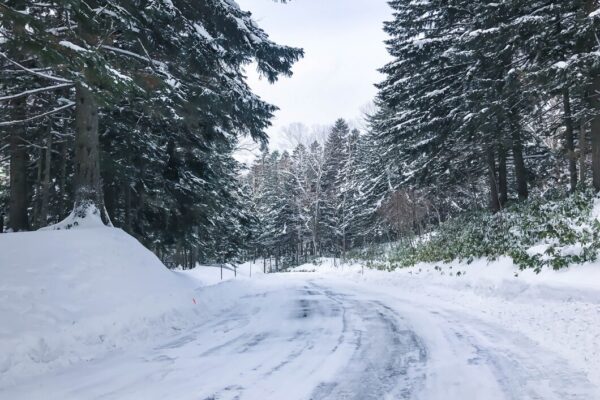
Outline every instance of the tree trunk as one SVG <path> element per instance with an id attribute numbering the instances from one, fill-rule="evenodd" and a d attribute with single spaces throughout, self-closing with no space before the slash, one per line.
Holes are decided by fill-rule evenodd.
<path id="1" fill-rule="evenodd" d="M 145 194 L 145 188 L 143 183 L 141 180 L 137 182 L 136 187 L 137 196 L 135 217 L 134 230 L 138 234 L 143 237 L 145 233 L 143 227 L 144 227 L 143 220 L 143 213 L 146 199 Z"/>
<path id="2" fill-rule="evenodd" d="M 48 131 L 48 136 L 46 140 L 46 146 L 44 164 L 44 175 L 42 183 L 41 192 L 41 202 L 39 218 L 38 225 L 40 227 L 44 227 L 47 225 L 49 204 L 50 186 L 51 162 L 52 144 L 52 134 L 51 125 Z M 49 125 L 51 123 L 49 120 Z"/>
<path id="3" fill-rule="evenodd" d="M 574 144 L 574 131 L 569 89 L 566 86 L 563 90 L 564 119 L 565 127 L 565 148 L 569 163 L 570 187 L 571 192 L 575 191 L 577 187 L 578 176 L 577 175 L 577 163 Z"/>
<path id="4" fill-rule="evenodd" d="M 511 135 L 515 172 L 517 191 L 519 200 L 523 201 L 527 199 L 528 195 L 527 172 L 523 155 L 523 148 L 519 122 L 517 112 L 512 112 L 510 116 L 511 120 L 511 125 L 512 131 Z"/>
<path id="5" fill-rule="evenodd" d="M 305 264 L 308 263 L 308 249 L 310 245 L 310 243 L 307 243 L 305 246 L 304 250 L 303 248 L 304 258 L 304 262 Z"/>
<path id="6" fill-rule="evenodd" d="M 28 156 L 25 139 L 25 126 L 20 124 L 11 128 L 11 134 L 9 139 L 10 153 L 10 185 L 9 216 L 8 227 L 14 231 L 21 231 L 29 229 L 28 213 L 28 191 L 27 178 Z M 24 120 L 26 103 L 24 98 L 13 101 L 14 120 Z"/>
<path id="7" fill-rule="evenodd" d="M 99 213 L 103 223 L 110 224 L 104 205 L 100 173 L 100 161 L 98 127 L 98 108 L 93 94 L 89 88 L 80 83 L 76 87 L 76 110 L 75 165 L 74 188 L 74 214 L 76 218 L 85 218 L 89 212 Z"/>
<path id="8" fill-rule="evenodd" d="M 34 193 L 32 203 L 32 214 L 31 218 L 33 229 L 39 228 L 39 225 L 41 206 L 42 178 L 44 153 L 41 147 L 37 149 L 38 157 L 36 165 L 36 174 L 35 183 L 33 187 Z"/>
<path id="9" fill-rule="evenodd" d="M 586 116 L 582 116 L 580 121 L 579 142 L 579 180 L 583 186 L 586 182 L 586 178 L 587 146 L 587 133 L 586 135 L 587 125 L 585 117 Z"/>
<path id="10" fill-rule="evenodd" d="M 590 132 L 592 148 L 591 152 L 592 156 L 592 163 L 593 185 L 596 191 L 600 191 L 600 75 L 594 76 L 594 78 L 591 90 L 590 91 L 591 95 L 590 98 L 594 113 L 591 122 L 591 130 Z"/>
<path id="11" fill-rule="evenodd" d="M 342 259 L 344 263 L 346 260 L 346 232 L 345 228 L 342 228 Z"/>
<path id="12" fill-rule="evenodd" d="M 596 74 L 589 89 L 589 102 L 593 109 L 592 112 L 592 117 L 590 125 L 591 152 L 592 162 L 592 170 L 593 186 L 596 191 L 600 191 L 600 74 Z M 585 15 L 588 15 L 595 10 L 596 0 L 587 0 L 584 5 L 585 9 Z"/>
<path id="13" fill-rule="evenodd" d="M 67 189 L 67 166 L 68 146 L 68 142 L 66 138 L 65 138 L 61 145 L 60 175 L 59 180 L 59 187 L 60 209 L 61 213 L 68 211 L 68 205 L 67 200 L 69 191 Z"/>
<path id="14" fill-rule="evenodd" d="M 105 206 L 107 213 L 111 219 L 115 217 L 116 211 L 118 207 L 118 200 L 119 192 L 116 188 L 118 184 L 113 181 L 109 182 L 104 181 L 103 191 L 104 193 Z"/>
<path id="15" fill-rule="evenodd" d="M 124 195 L 124 199 L 125 205 L 124 203 L 125 213 L 125 226 L 124 228 L 126 232 L 130 234 L 132 233 L 131 226 L 131 189 L 128 183 L 124 183 L 123 187 Z"/>
<path id="16" fill-rule="evenodd" d="M 69 128 L 66 122 L 63 127 L 63 140 L 60 149 L 61 154 L 60 161 L 59 186 L 60 213 L 69 213 L 71 205 L 69 199 L 71 192 L 67 186 L 67 169 L 69 152 L 72 147 L 69 140 L 68 132 Z M 69 98 L 70 89 L 65 89 L 62 95 L 66 98 Z"/>
<path id="17" fill-rule="evenodd" d="M 487 153 L 487 158 L 488 170 L 490 193 L 490 201 L 489 206 L 491 211 L 495 213 L 500 210 L 500 206 L 498 189 L 496 177 L 496 170 L 494 150 L 490 147 Z"/>
<path id="18" fill-rule="evenodd" d="M 503 144 L 498 146 L 498 180 L 499 200 L 499 204 L 501 208 L 505 207 L 508 201 L 508 182 L 507 173 L 506 150 Z"/>

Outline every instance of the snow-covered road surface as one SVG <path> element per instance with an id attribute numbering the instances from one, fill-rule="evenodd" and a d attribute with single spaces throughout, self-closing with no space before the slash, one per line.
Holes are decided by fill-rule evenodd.
<path id="1" fill-rule="evenodd" d="M 309 274 L 283 274 L 239 283 L 230 282 L 210 288 L 231 292 L 231 286 L 244 288 L 242 297 L 232 306 L 186 330 L 174 331 L 155 343 L 144 342 L 112 353 L 102 359 L 92 359 L 0 390 L 0 399 L 192 399 L 197 400 L 220 399 L 355 399 L 492 400 L 498 399 L 533 400 L 600 399 L 600 390 L 588 381 L 585 374 L 557 355 L 541 347 L 518 331 L 480 318 L 460 307 L 413 294 L 384 292 L 344 280 Z"/>

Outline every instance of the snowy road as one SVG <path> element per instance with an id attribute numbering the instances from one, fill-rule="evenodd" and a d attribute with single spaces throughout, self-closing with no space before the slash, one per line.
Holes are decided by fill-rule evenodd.
<path id="1" fill-rule="evenodd" d="M 600 392 L 584 376 L 559 357 L 541 348 L 520 333 L 466 313 L 462 308 L 403 293 L 386 294 L 339 279 L 313 277 L 309 274 L 288 274 L 246 282 L 243 297 L 232 306 L 184 331 L 174 332 L 160 342 L 130 347 L 103 358 L 91 360 L 0 391 L 0 399 L 261 399 L 354 399 L 493 400 L 497 399 L 532 400 L 599 399 Z M 228 290 L 228 282 L 211 290 Z"/>

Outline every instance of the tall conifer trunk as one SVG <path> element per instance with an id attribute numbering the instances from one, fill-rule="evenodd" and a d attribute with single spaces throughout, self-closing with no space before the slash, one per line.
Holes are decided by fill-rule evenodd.
<path id="1" fill-rule="evenodd" d="M 509 114 L 511 121 L 511 135 L 514 164 L 516 182 L 518 197 L 520 201 L 526 200 L 528 196 L 527 172 L 524 160 L 522 138 L 520 128 L 519 115 L 514 111 Z"/>
<path id="2" fill-rule="evenodd" d="M 586 121 L 585 116 L 582 116 L 580 121 L 579 138 L 579 180 L 583 186 L 586 184 L 586 173 L 587 151 L 587 125 Z"/>
<path id="3" fill-rule="evenodd" d="M 578 180 L 577 171 L 577 162 L 575 154 L 574 139 L 574 131 L 572 113 L 569 89 L 566 86 L 563 91 L 564 122 L 565 124 L 565 148 L 569 164 L 570 188 L 572 192 L 576 190 Z"/>
<path id="4" fill-rule="evenodd" d="M 76 110 L 75 165 L 74 188 L 74 214 L 76 218 L 85 218 L 88 212 L 99 212 L 102 220 L 106 224 L 110 224 L 104 205 L 100 173 L 99 141 L 98 130 L 98 108 L 93 94 L 89 88 L 79 82 L 76 86 Z"/>
<path id="5" fill-rule="evenodd" d="M 21 231 L 29 229 L 28 213 L 28 187 L 27 178 L 28 156 L 26 145 L 26 141 L 24 139 L 26 128 L 22 123 L 10 128 L 11 132 L 9 140 L 10 154 L 10 190 L 8 227 L 14 231 Z M 16 120 L 23 120 L 25 116 L 25 110 L 26 102 L 25 97 L 14 101 L 12 105 L 14 118 Z"/>
<path id="6" fill-rule="evenodd" d="M 591 120 L 591 129 L 590 133 L 592 150 L 591 148 L 592 162 L 593 186 L 596 191 L 600 191 L 600 75 L 595 75 L 590 92 L 591 94 L 590 98 L 594 113 Z"/>
<path id="7" fill-rule="evenodd" d="M 52 149 L 52 137 L 51 120 L 49 123 L 48 135 L 46 139 L 46 144 L 44 162 L 44 171 L 41 190 L 41 201 L 38 225 L 40 227 L 45 227 L 47 224 L 49 207 L 51 171 Z"/>
<path id="8" fill-rule="evenodd" d="M 60 212 L 66 212 L 69 207 L 67 200 L 67 170 L 68 154 L 69 146 L 66 137 L 60 147 L 60 151 L 61 155 L 60 160 L 59 186 L 60 200 Z"/>
<path id="9" fill-rule="evenodd" d="M 493 147 L 490 146 L 487 152 L 488 178 L 489 185 L 490 191 L 490 201 L 489 206 L 491 211 L 495 213 L 500 210 L 500 205 L 498 189 L 496 175 L 496 169 L 495 156 L 494 152 Z"/>
<path id="10" fill-rule="evenodd" d="M 508 200 L 508 182 L 507 173 L 506 150 L 503 144 L 498 146 L 498 181 L 499 199 L 499 203 L 502 208 L 507 204 Z"/>

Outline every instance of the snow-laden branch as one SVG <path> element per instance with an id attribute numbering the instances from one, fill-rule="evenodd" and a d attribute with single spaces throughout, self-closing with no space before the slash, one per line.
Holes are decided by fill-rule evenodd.
<path id="1" fill-rule="evenodd" d="M 152 59 L 149 53 L 145 47 L 140 39 L 138 37 L 138 41 L 144 52 L 145 53 L 148 60 L 152 60 Z M 154 65 L 153 67 L 154 62 L 151 62 L 150 65 L 152 69 L 154 69 Z"/>
<path id="2" fill-rule="evenodd" d="M 1 52 L 0 51 L 0 56 L 1 56 L 14 65 L 23 70 L 34 75 L 41 77 L 45 79 L 53 80 L 58 82 L 67 83 L 73 84 L 74 82 L 70 80 L 38 72 L 34 70 L 30 69 L 11 59 L 5 54 Z"/>
<path id="3" fill-rule="evenodd" d="M 307 192 L 300 178 L 295 174 L 290 171 L 283 170 L 280 172 L 293 178 L 295 178 L 294 179 L 298 185 L 297 187 L 302 191 L 302 193 L 306 195 L 308 193 Z"/>
<path id="4" fill-rule="evenodd" d="M 164 63 L 152 59 L 136 53 L 130 51 L 107 45 L 102 45 L 101 48 L 111 51 L 143 61 L 147 62 L 154 65 L 160 66 L 164 66 Z"/>
<path id="5" fill-rule="evenodd" d="M 76 24 L 74 24 L 70 26 L 66 26 L 54 28 L 52 28 L 45 31 L 52 34 L 56 34 L 55 35 L 62 32 L 71 30 L 74 28 L 78 27 L 78 25 Z"/>
<path id="6" fill-rule="evenodd" d="M 56 90 L 73 86 L 73 83 L 68 83 L 62 84 L 40 88 L 28 90 L 24 91 L 20 93 L 2 97 L 0 97 L 0 102 L 12 100 L 16 99 L 30 95 L 43 92 Z"/>
<path id="7" fill-rule="evenodd" d="M 2 69 L 1 71 L 0 69 L 0 74 L 12 75 L 21 74 L 27 74 L 28 72 L 29 71 L 24 71 L 20 69 Z M 37 72 L 46 71 L 51 71 L 51 68 L 45 67 L 47 68 L 31 68 L 31 71 Z"/>
<path id="8" fill-rule="evenodd" d="M 0 122 L 0 127 L 16 125 L 26 123 L 32 121 L 57 113 L 61 111 L 69 108 L 75 105 L 75 102 L 70 102 L 63 106 L 54 109 L 44 113 L 36 115 L 32 117 L 21 120 L 17 120 Z"/>

